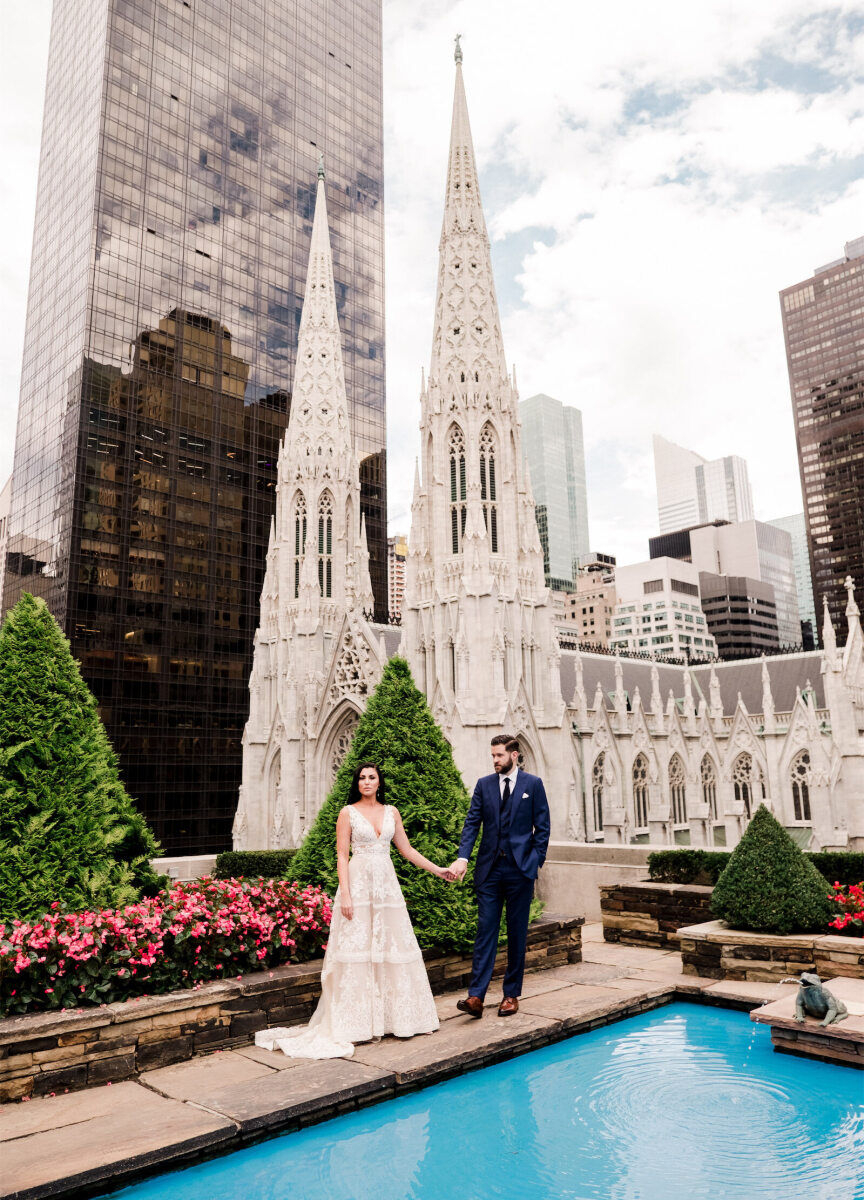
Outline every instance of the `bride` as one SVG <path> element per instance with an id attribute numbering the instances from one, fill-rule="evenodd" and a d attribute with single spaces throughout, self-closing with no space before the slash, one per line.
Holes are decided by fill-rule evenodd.
<path id="1" fill-rule="evenodd" d="M 337 818 L 336 837 L 339 882 L 321 976 L 322 995 L 308 1027 L 267 1029 L 256 1034 L 254 1043 L 269 1050 L 280 1049 L 290 1057 L 320 1059 L 352 1056 L 355 1042 L 363 1042 L 389 1034 L 406 1037 L 438 1030 L 439 1023 L 423 960 L 390 855 L 391 842 L 406 860 L 446 881 L 452 878 L 448 869 L 435 865 L 410 846 L 398 809 L 386 804 L 384 775 L 375 763 L 365 762 L 356 767 L 347 803 Z"/>

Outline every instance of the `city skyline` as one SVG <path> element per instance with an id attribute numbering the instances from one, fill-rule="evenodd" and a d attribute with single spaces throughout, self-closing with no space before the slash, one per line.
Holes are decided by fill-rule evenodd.
<path id="1" fill-rule="evenodd" d="M 734 452 L 748 459 L 756 486 L 755 511 L 760 520 L 801 506 L 777 293 L 857 236 L 863 187 L 853 115 L 863 59 L 862 21 L 851 7 L 779 0 L 754 12 L 739 4 L 731 21 L 727 5 L 671 6 L 665 26 L 632 5 L 626 36 L 610 34 L 611 15 L 593 14 L 574 41 L 576 18 L 564 5 L 549 4 L 543 23 L 527 27 L 515 5 L 503 4 L 490 23 L 487 6 L 472 0 L 420 16 L 400 0 L 385 3 L 385 105 L 388 205 L 388 392 L 405 400 L 390 406 L 389 450 L 392 466 L 391 533 L 406 526 L 418 412 L 411 401 L 428 352 L 422 320 L 432 296 L 440 185 L 433 166 L 443 152 L 441 87 L 453 34 L 459 28 L 475 74 L 480 178 L 488 209 L 504 329 L 523 397 L 539 391 L 571 397 L 584 413 L 592 537 L 622 560 L 642 558 L 654 511 L 650 434 L 656 431 L 715 456 Z M 7 77 L 3 129 L 13 167 L 4 185 L 9 214 L 2 294 L 5 336 L 0 356 L 0 469 L 5 478 L 17 390 L 49 5 L 44 1 L 15 14 L 7 36 L 22 48 Z M 629 272 L 626 302 L 618 306 L 621 266 Z"/>

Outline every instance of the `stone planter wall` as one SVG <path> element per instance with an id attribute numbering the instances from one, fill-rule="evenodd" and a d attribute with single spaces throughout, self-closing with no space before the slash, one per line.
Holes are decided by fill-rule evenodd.
<path id="1" fill-rule="evenodd" d="M 677 949 L 679 928 L 710 920 L 711 887 L 646 881 L 618 883 L 600 886 L 600 900 L 604 939 L 610 942 L 658 947 L 672 946 Z"/>
<path id="2" fill-rule="evenodd" d="M 684 973 L 711 978 L 744 981 L 769 982 L 795 976 L 806 970 L 816 971 L 823 980 L 839 977 L 864 978 L 864 939 L 834 935 L 773 935 L 730 930 L 723 921 L 713 921 L 681 928 L 678 935 Z"/>
<path id="3" fill-rule="evenodd" d="M 321 960 L 201 985 L 197 988 L 97 1007 L 12 1017 L 0 1020 L 0 1102 L 67 1091 L 135 1077 L 138 1073 L 188 1059 L 195 1055 L 247 1043 L 255 1032 L 271 1025 L 295 1025 L 308 1021 L 320 995 Z M 560 918 L 544 916 L 530 926 L 526 964 L 530 971 L 581 961 L 581 917 Z M 470 957 L 430 953 L 425 955 L 428 975 L 434 994 L 468 986 L 471 964 Z M 505 955 L 499 953 L 494 974 L 503 974 Z"/>

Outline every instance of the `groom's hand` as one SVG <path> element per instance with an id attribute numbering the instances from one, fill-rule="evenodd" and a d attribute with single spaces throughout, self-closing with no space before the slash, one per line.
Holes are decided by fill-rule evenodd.
<path id="1" fill-rule="evenodd" d="M 449 866 L 449 871 L 455 881 L 460 881 L 464 878 L 467 871 L 467 860 L 458 858 Z"/>

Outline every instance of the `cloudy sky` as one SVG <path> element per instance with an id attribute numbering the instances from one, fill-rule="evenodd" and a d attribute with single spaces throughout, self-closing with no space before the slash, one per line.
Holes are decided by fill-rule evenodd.
<path id="1" fill-rule="evenodd" d="M 543 391 L 582 409 L 586 433 L 591 546 L 630 562 L 644 557 L 657 521 L 650 434 L 660 433 L 710 457 L 736 452 L 748 459 L 757 515 L 767 519 L 800 510 L 801 501 L 777 292 L 842 254 L 844 242 L 864 234 L 864 1 L 753 0 L 611 0 L 604 6 L 549 0 L 530 6 L 505 0 L 440 0 L 434 7 L 411 0 L 384 0 L 389 434 L 391 529 L 405 530 L 417 437 L 419 369 L 428 363 L 452 87 L 452 37 L 462 32 L 465 77 L 510 364 L 515 363 L 522 397 Z M 10 468 L 19 377 L 50 3 L 31 0 L 4 13 L 4 61 L 0 81 L 0 136 L 2 140 L 0 286 L 0 475 Z"/>

